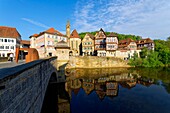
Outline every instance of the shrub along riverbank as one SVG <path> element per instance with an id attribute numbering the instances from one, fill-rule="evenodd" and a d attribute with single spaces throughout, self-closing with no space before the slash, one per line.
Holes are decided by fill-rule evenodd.
<path id="1" fill-rule="evenodd" d="M 139 67 L 169 67 L 170 65 L 170 36 L 166 41 L 162 40 L 154 40 L 155 45 L 155 49 L 154 51 L 150 51 L 146 48 L 143 48 L 140 54 L 140 58 L 136 55 L 138 54 L 134 54 L 133 58 L 129 60 L 129 64 L 132 66 Z"/>

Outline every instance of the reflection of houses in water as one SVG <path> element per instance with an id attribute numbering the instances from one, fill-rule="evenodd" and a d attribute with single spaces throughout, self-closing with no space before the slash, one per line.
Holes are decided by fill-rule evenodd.
<path id="1" fill-rule="evenodd" d="M 81 87 L 81 81 L 78 79 L 73 80 L 69 81 L 72 83 L 70 84 L 72 89 L 77 89 Z"/>
<path id="2" fill-rule="evenodd" d="M 122 87 L 129 88 L 129 89 L 136 86 L 137 81 L 143 83 L 142 79 L 140 79 L 140 76 L 136 76 L 135 74 L 127 73 L 120 73 L 122 74 L 118 74 L 110 76 L 103 76 L 99 78 L 93 77 L 95 78 L 88 78 L 74 79 L 76 78 L 75 76 L 71 77 L 69 77 L 70 80 L 67 79 L 67 92 L 68 90 L 70 97 L 72 91 L 76 96 L 80 90 L 81 86 L 88 96 L 94 89 L 96 93 L 101 100 L 104 99 L 105 96 L 112 97 L 117 96 L 118 94 L 118 89 L 119 89 L 118 85 L 119 83 Z"/>
<path id="3" fill-rule="evenodd" d="M 154 83 L 154 79 L 147 78 L 143 77 L 140 78 L 136 81 L 138 82 L 136 83 L 141 84 L 148 87 Z"/>
<path id="4" fill-rule="evenodd" d="M 106 95 L 109 96 L 117 96 L 118 92 L 118 83 L 113 81 L 109 81 L 111 82 L 106 82 Z"/>
<path id="5" fill-rule="evenodd" d="M 130 87 L 134 87 L 136 84 L 136 80 L 134 79 L 132 79 L 126 82 L 126 84 Z"/>
<path id="6" fill-rule="evenodd" d="M 102 101 L 103 100 L 106 94 L 106 87 L 105 82 L 96 82 L 95 85 L 95 89 L 96 93 L 99 97 Z"/>
<path id="7" fill-rule="evenodd" d="M 124 81 L 120 82 L 120 85 L 123 87 L 130 89 L 134 87 L 135 87 L 136 83 L 136 80 L 134 79 L 130 79 L 132 80 Z"/>
<path id="8" fill-rule="evenodd" d="M 94 89 L 94 79 L 84 79 L 83 77 L 82 82 L 83 80 L 82 87 L 87 95 L 89 95 Z"/>
<path id="9" fill-rule="evenodd" d="M 75 80 L 70 80 L 66 82 L 65 86 L 67 87 L 65 88 L 68 93 L 69 93 L 69 94 L 71 98 L 71 93 L 73 90 L 74 94 L 76 94 L 77 95 L 81 87 L 81 81 L 78 79 L 73 79 Z"/>
<path id="10" fill-rule="evenodd" d="M 71 80 L 71 88 L 75 95 L 76 94 L 77 95 L 81 87 L 81 81 L 78 79 L 74 79 L 76 80 Z"/>
<path id="11" fill-rule="evenodd" d="M 101 77 L 97 79 L 97 82 L 100 83 L 108 81 L 110 79 L 107 77 Z"/>
<path id="12" fill-rule="evenodd" d="M 108 78 L 109 81 L 125 81 L 133 79 L 135 77 L 130 73 L 122 73 L 124 74 L 110 76 Z"/>

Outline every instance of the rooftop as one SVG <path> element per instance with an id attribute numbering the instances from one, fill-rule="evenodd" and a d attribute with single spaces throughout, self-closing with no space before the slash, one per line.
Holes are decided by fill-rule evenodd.
<path id="1" fill-rule="evenodd" d="M 80 36 L 79 36 L 77 31 L 75 30 L 77 29 L 74 29 L 70 36 L 70 38 L 80 38 Z"/>
<path id="2" fill-rule="evenodd" d="M 16 28 L 4 26 L 0 26 L 0 37 L 5 38 L 12 38 L 21 39 L 21 35 L 19 33 Z"/>
<path id="3" fill-rule="evenodd" d="M 55 48 L 63 48 L 67 49 L 68 48 L 69 49 L 70 48 L 67 43 L 68 42 L 66 42 L 62 40 L 63 41 L 58 42 L 55 46 Z"/>
<path id="4" fill-rule="evenodd" d="M 21 40 L 21 44 L 23 44 L 30 45 L 30 41 L 26 40 Z"/>

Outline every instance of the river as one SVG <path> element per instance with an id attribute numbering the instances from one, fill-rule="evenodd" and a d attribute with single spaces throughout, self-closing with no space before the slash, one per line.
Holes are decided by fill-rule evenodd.
<path id="1" fill-rule="evenodd" d="M 151 68 L 111 68 L 107 69 L 76 69 L 66 70 L 66 78 L 65 82 L 54 84 L 50 84 L 48 87 L 42 110 L 42 113 L 169 113 L 170 111 L 170 68 L 159 68 L 155 69 Z"/>

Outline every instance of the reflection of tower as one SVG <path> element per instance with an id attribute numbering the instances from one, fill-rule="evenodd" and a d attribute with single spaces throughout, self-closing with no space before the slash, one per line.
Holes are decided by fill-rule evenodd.
<path id="1" fill-rule="evenodd" d="M 70 36 L 70 23 L 71 22 L 67 21 L 66 30 L 66 34 L 69 39 Z"/>
<path id="2" fill-rule="evenodd" d="M 89 95 L 94 89 L 94 79 L 83 79 L 83 82 L 82 87 L 87 95 Z"/>
<path id="3" fill-rule="evenodd" d="M 99 82 L 95 83 L 95 90 L 97 95 L 99 96 L 100 100 L 103 100 L 106 94 L 106 87 L 105 82 L 97 83 Z"/>

